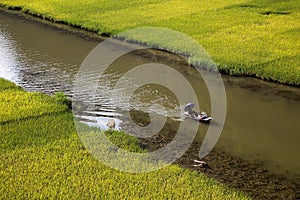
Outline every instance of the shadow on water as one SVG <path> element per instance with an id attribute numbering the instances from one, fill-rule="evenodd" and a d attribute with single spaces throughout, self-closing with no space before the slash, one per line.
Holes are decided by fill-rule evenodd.
<path id="1" fill-rule="evenodd" d="M 236 170 L 228 170 L 226 176 L 235 177 L 244 173 L 243 178 L 221 180 L 222 174 L 218 176 L 221 181 L 231 180 L 239 182 L 234 187 L 243 187 L 241 182 L 248 176 L 248 182 L 256 176 L 264 177 L 260 172 L 254 173 L 255 169 L 251 163 L 258 163 L 262 167 L 275 174 L 279 174 L 291 180 L 300 183 L 300 150 L 299 145 L 300 137 L 299 133 L 300 127 L 300 88 L 294 88 L 249 78 L 242 78 L 223 76 L 227 95 L 227 113 L 225 125 L 221 136 L 214 151 L 205 158 L 209 160 L 211 168 L 214 168 L 216 173 L 209 173 L 213 176 L 224 171 L 217 171 L 219 167 L 223 169 L 232 167 Z M 83 96 L 78 103 L 81 107 L 78 117 L 85 123 L 105 129 L 107 121 L 115 118 L 118 128 L 127 128 L 129 132 L 137 131 L 136 125 L 144 126 L 150 123 L 149 113 L 153 112 L 167 118 L 166 124 L 159 133 L 150 138 L 142 140 L 142 146 L 151 150 L 159 148 L 172 140 L 180 122 L 182 105 L 179 105 L 177 97 L 168 88 L 155 84 L 147 84 L 136 90 L 130 100 L 130 107 L 123 101 L 121 89 L 112 91 L 111 87 L 130 69 L 135 66 L 147 63 L 160 63 L 171 67 L 181 73 L 190 83 L 197 94 L 201 109 L 211 114 L 211 105 L 208 90 L 202 78 L 194 68 L 188 66 L 185 60 L 178 56 L 161 51 L 149 50 L 139 50 L 127 54 L 117 59 L 106 71 L 98 85 L 97 95 L 91 97 Z M 87 40 L 65 31 L 57 30 L 39 23 L 33 22 L 22 17 L 0 12 L 0 76 L 10 80 L 30 91 L 39 91 L 50 94 L 59 91 L 64 91 L 69 97 L 73 95 L 73 81 L 83 60 L 87 55 L 98 43 L 97 41 Z M 193 169 L 192 160 L 196 159 L 201 143 L 209 125 L 199 124 L 198 132 L 193 144 L 189 150 L 178 163 Z M 123 113 L 129 112 L 136 124 L 130 124 Z M 128 88 L 132 84 L 131 80 L 126 80 L 121 84 Z M 177 80 L 173 80 L 170 76 L 170 83 L 179 84 Z M 210 169 L 194 169 L 203 172 L 209 172 Z M 257 179 L 252 185 L 255 191 L 255 184 L 263 180 Z M 157 108 L 151 106 L 155 104 L 162 106 Z M 109 79 L 110 86 L 104 81 Z M 187 123 L 197 123 L 191 121 Z"/>

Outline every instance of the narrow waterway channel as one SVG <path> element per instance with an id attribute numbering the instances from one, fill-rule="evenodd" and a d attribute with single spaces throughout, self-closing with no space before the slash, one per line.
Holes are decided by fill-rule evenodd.
<path id="1" fill-rule="evenodd" d="M 232 155 L 250 162 L 259 160 L 264 168 L 275 174 L 281 174 L 289 179 L 300 182 L 300 143 L 300 89 L 262 81 L 250 78 L 240 78 L 223 76 L 227 97 L 227 114 L 224 128 L 216 147 Z M 80 66 L 86 56 L 100 41 L 84 38 L 66 31 L 53 28 L 44 24 L 33 22 L 23 17 L 8 14 L 0 10 L 0 76 L 16 83 L 29 91 L 39 91 L 50 94 L 59 91 L 65 92 L 68 96 L 72 96 L 73 82 Z M 153 55 L 141 52 L 134 53 L 118 60 L 122 65 L 117 64 L 107 74 L 107 78 L 114 79 L 123 73 L 132 63 L 136 64 L 158 62 L 171 66 L 189 78 L 201 97 L 201 108 L 210 113 L 210 101 L 207 89 L 201 77 L 194 73 L 193 68 L 186 65 L 183 60 L 173 55 L 165 56 L 166 52 L 158 52 Z M 122 114 L 127 107 L 122 107 L 122 102 L 117 90 L 115 95 L 109 94 L 111 91 L 101 87 L 100 81 L 100 95 L 82 102 L 87 105 L 85 115 L 81 116 L 82 120 L 90 124 L 104 128 L 108 120 L 112 118 L 117 121 L 117 129 L 122 120 Z M 167 115 L 176 122 L 176 118 L 181 105 L 177 104 L 176 97 L 163 87 L 155 85 L 147 85 L 135 93 L 137 101 L 132 103 L 132 108 L 136 110 L 145 111 L 153 104 L 162 104 L 166 109 L 164 114 L 156 110 L 157 114 Z M 207 129 L 208 125 L 200 125 L 199 132 L 196 139 L 201 140 Z M 106 95 L 116 98 L 107 102 Z"/>

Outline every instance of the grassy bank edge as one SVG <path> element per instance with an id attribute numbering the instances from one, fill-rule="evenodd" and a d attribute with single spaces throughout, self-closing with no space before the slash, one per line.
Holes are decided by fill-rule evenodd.
<path id="1" fill-rule="evenodd" d="M 74 23 L 67 21 L 62 20 L 58 20 L 50 16 L 34 11 L 28 9 L 24 9 L 24 7 L 20 6 L 16 6 L 0 3 L 0 8 L 11 11 L 16 11 L 19 13 L 31 16 L 34 18 L 43 19 L 39 21 L 44 23 L 47 21 L 55 25 L 65 25 L 76 29 L 79 31 L 83 31 L 85 32 L 80 32 L 89 36 L 93 33 L 100 37 L 100 39 L 104 39 L 108 37 L 114 36 L 114 33 L 104 31 L 99 33 L 99 29 L 95 30 L 92 28 L 84 27 L 79 24 Z M 222 74 L 234 76 L 240 76 L 256 78 L 266 81 L 273 82 L 290 86 L 296 87 L 300 87 L 300 81 L 299 77 L 287 79 L 286 78 L 280 79 L 282 78 L 274 78 L 268 75 L 258 75 L 252 71 L 243 67 L 235 66 L 230 66 L 221 63 L 217 63 L 218 70 Z M 139 44 L 144 45 L 151 48 L 159 48 L 159 49 L 186 56 L 186 53 L 176 50 L 172 50 L 172 47 L 166 46 L 162 46 L 158 47 L 157 45 L 153 45 L 151 42 L 128 39 L 123 37 L 117 38 L 121 40 L 126 40 L 130 42 Z M 191 63 L 192 66 L 197 67 L 197 60 L 195 64 Z M 95 38 L 95 35 L 91 37 Z"/>

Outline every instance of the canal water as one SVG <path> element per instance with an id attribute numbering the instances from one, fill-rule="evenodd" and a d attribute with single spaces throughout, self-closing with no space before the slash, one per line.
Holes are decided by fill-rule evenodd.
<path id="1" fill-rule="evenodd" d="M 225 125 L 216 147 L 232 155 L 250 162 L 255 161 L 261 162 L 263 167 L 276 174 L 281 174 L 290 179 L 300 182 L 300 149 L 299 145 L 300 139 L 300 89 L 254 79 L 223 76 L 227 98 L 227 109 Z M 73 97 L 73 84 L 81 64 L 88 54 L 100 42 L 89 38 L 85 38 L 65 30 L 55 29 L 51 26 L 29 20 L 23 17 L 10 14 L 0 10 L 0 77 L 10 80 L 23 87 L 28 91 L 38 91 L 49 94 L 56 92 L 65 92 L 68 96 Z M 106 71 L 105 76 L 99 83 L 97 95 L 90 97 L 79 98 L 85 110 L 78 117 L 85 123 L 105 129 L 107 121 L 111 119 L 115 119 L 118 129 L 124 120 L 122 116 L 125 111 L 140 111 L 147 115 L 147 112 L 154 112 L 159 115 L 167 116 L 176 123 L 181 120 L 180 112 L 183 105 L 179 105 L 176 96 L 165 87 L 154 84 L 145 85 L 134 92 L 130 107 L 123 105 L 122 91 L 109 89 L 105 80 L 113 81 L 118 79 L 130 68 L 137 65 L 156 62 L 170 66 L 178 71 L 190 81 L 201 103 L 200 108 L 211 114 L 211 103 L 207 88 L 201 76 L 180 57 L 163 51 L 145 50 L 130 53 L 120 58 Z M 200 123 L 196 140 L 202 140 L 209 125 Z M 124 80 L 122 84 L 126 87 L 131 84 L 130 80 Z M 153 107 L 154 104 L 162 106 L 158 108 Z M 176 84 L 181 84 L 169 77 Z"/>

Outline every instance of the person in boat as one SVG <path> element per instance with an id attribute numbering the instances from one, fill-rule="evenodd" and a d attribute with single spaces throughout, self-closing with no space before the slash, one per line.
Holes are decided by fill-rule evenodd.
<path id="1" fill-rule="evenodd" d="M 205 112 L 201 112 L 199 116 L 200 119 L 202 119 L 208 116 L 207 115 Z"/>
<path id="2" fill-rule="evenodd" d="M 185 113 L 186 113 L 195 119 L 201 120 L 206 118 L 207 116 L 208 115 L 204 112 L 201 112 L 200 114 L 197 112 L 193 110 L 193 109 L 195 105 L 196 104 L 191 103 L 187 103 L 189 104 L 185 105 L 184 109 Z"/>

